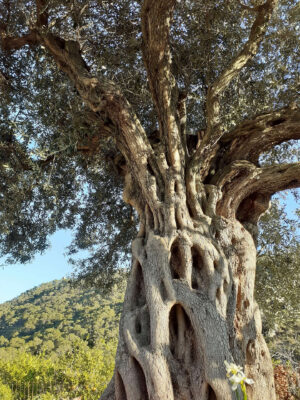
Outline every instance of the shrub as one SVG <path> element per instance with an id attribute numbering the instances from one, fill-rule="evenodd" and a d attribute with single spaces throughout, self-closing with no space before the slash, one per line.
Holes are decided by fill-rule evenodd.
<path id="1" fill-rule="evenodd" d="M 13 395 L 11 390 L 10 387 L 6 385 L 1 382 L 0 383 L 0 399 L 11 400 L 13 400 Z"/>

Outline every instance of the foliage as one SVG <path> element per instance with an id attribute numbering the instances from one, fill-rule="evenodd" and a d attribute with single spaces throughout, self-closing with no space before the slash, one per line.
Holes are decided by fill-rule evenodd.
<path id="1" fill-rule="evenodd" d="M 109 296 L 102 296 L 98 290 L 74 288 L 65 280 L 47 283 L 28 291 L 11 301 L 0 305 L 0 331 L 2 340 L 0 350 L 0 390 L 9 392 L 11 386 L 21 399 L 28 386 L 36 393 L 43 391 L 34 400 L 53 400 L 59 396 L 80 396 L 88 400 L 98 399 L 112 376 L 118 335 L 118 321 L 125 286 L 119 287 Z M 275 336 L 266 335 L 272 353 L 283 361 L 288 358 L 289 349 L 293 348 L 292 361 L 299 359 L 299 348 L 294 338 L 297 332 L 296 322 L 297 318 L 296 295 L 290 288 L 290 284 L 299 285 L 299 272 L 292 283 L 283 273 L 290 267 L 292 276 L 296 271 L 297 262 L 281 265 L 276 257 L 271 263 L 272 258 L 266 256 L 268 251 L 264 250 L 264 255 L 260 257 L 258 262 L 257 297 L 263 312 L 264 328 L 267 334 L 277 324 Z M 270 210 L 264 217 L 261 223 L 282 229 L 282 223 L 275 224 L 274 214 L 283 212 L 276 201 Z M 291 387 L 285 377 L 284 389 L 277 370 L 277 392 Z M 291 257 L 291 252 L 285 255 L 280 249 L 282 259 Z M 284 302 L 278 302 L 278 292 L 284 298 Z M 271 291 L 275 291 L 276 296 L 267 295 Z M 53 328 L 49 328 L 48 324 L 52 324 Z M 282 279 L 287 283 L 282 285 Z M 273 303 L 267 300 L 273 298 Z M 274 228 L 273 233 L 277 235 Z"/>
<path id="2" fill-rule="evenodd" d="M 108 288 L 115 283 L 117 269 L 128 265 L 129 244 L 136 231 L 136 221 L 129 206 L 122 202 L 122 180 L 116 176 L 111 160 L 117 151 L 115 145 L 116 129 L 105 116 L 90 112 L 78 96 L 76 90 L 63 73 L 59 71 L 44 46 L 26 46 L 14 52 L 0 51 L 1 100 L 0 105 L 0 182 L 0 251 L 8 262 L 27 262 L 38 252 L 43 252 L 49 244 L 46 238 L 58 228 L 74 227 L 75 237 L 70 249 L 71 256 L 79 249 L 90 250 L 90 255 L 86 260 L 74 261 L 76 276 L 88 284 L 93 283 Z M 141 1 L 123 0 L 62 2 L 55 0 L 48 0 L 46 9 L 49 16 L 49 32 L 66 40 L 77 40 L 81 47 L 81 53 L 92 74 L 115 82 L 123 91 L 149 135 L 157 128 L 156 113 L 152 104 L 143 61 L 140 16 Z M 193 135 L 205 126 L 205 100 L 208 88 L 230 62 L 248 36 L 254 16 L 248 9 L 235 0 L 221 2 L 214 0 L 209 2 L 178 2 L 170 35 L 170 40 L 173 57 L 172 72 L 181 91 L 187 94 L 187 134 Z M 277 11 L 270 22 L 266 35 L 258 53 L 248 64 L 248 68 L 231 82 L 221 98 L 221 117 L 223 129 L 227 130 L 246 117 L 290 103 L 296 99 L 297 61 L 297 2 L 293 0 L 281 0 Z M 10 36 L 25 34 L 35 21 L 35 1 L 12 0 L 0 4 L 1 25 Z"/>
<path id="3" fill-rule="evenodd" d="M 13 400 L 13 395 L 11 390 L 9 386 L 4 384 L 0 381 L 0 398 L 7 400 Z"/>
<path id="4" fill-rule="evenodd" d="M 113 374 L 115 353 L 117 344 L 119 316 L 124 294 L 124 286 L 115 287 L 113 293 L 105 297 L 95 289 L 83 289 L 71 287 L 67 280 L 60 280 L 47 283 L 28 291 L 11 301 L 0 305 L 0 329 L 2 341 L 0 348 L 0 381 L 14 388 L 14 393 L 20 400 L 29 387 L 36 393 L 42 392 L 38 399 L 53 399 L 59 396 L 66 398 L 80 396 L 84 399 L 89 400 L 98 399 Z"/>
<path id="5" fill-rule="evenodd" d="M 104 340 L 114 342 L 117 335 L 118 323 L 122 306 L 124 293 L 124 285 L 115 286 L 110 295 L 104 296 L 96 289 L 85 289 L 71 286 L 67 280 L 60 280 L 41 285 L 24 293 L 15 299 L 0 305 L 0 331 L 1 347 L 26 348 L 34 354 L 66 354 L 76 341 L 80 339 L 88 343 L 92 347 Z"/>
<path id="6" fill-rule="evenodd" d="M 79 396 L 86 400 L 98 399 L 111 378 L 114 367 L 114 357 L 116 349 L 116 341 L 109 344 L 103 342 L 91 349 L 85 341 L 78 339 L 72 343 L 69 351 L 62 354 L 55 354 L 50 357 L 43 354 L 33 355 L 22 350 L 6 349 L 1 351 L 0 370 L 0 379 L 14 389 L 14 395 L 22 399 L 28 388 L 36 394 L 40 392 L 44 393 L 42 398 L 50 397 L 50 394 L 55 397 L 72 398 Z"/>
<path id="7" fill-rule="evenodd" d="M 261 232 L 259 240 L 259 256 L 257 262 L 256 291 L 256 297 L 262 312 L 263 322 L 263 330 L 273 357 L 285 361 L 289 360 L 296 363 L 300 361 L 299 331 L 300 325 L 299 298 L 300 276 L 299 266 L 300 260 L 299 231 L 299 221 L 287 216 L 282 205 L 278 201 L 274 201 L 271 208 L 263 217 L 260 222 L 261 228 Z"/>

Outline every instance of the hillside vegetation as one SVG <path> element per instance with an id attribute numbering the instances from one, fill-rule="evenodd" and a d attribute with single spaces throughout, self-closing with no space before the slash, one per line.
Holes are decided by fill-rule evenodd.
<path id="1" fill-rule="evenodd" d="M 0 398 L 7 400 L 11 398 L 26 399 L 30 396 L 36 399 L 43 399 L 74 398 L 79 396 L 83 399 L 90 400 L 98 398 L 108 383 L 113 373 L 114 361 L 118 335 L 118 323 L 124 295 L 124 286 L 119 286 L 114 288 L 110 295 L 102 296 L 99 290 L 73 287 L 65 280 L 60 280 L 47 283 L 26 292 L 15 299 L 0 305 Z"/>
<path id="2" fill-rule="evenodd" d="M 68 346 L 75 338 L 87 341 L 90 346 L 94 346 L 101 338 L 109 341 L 115 338 L 124 295 L 124 288 L 117 288 L 104 298 L 99 290 L 73 287 L 65 280 L 58 280 L 43 284 L 24 293 L 13 300 L 0 305 L 0 346 L 8 346 L 16 348 L 26 348 L 34 354 L 65 351 Z"/>
<path id="3" fill-rule="evenodd" d="M 73 399 L 79 397 L 83 400 L 97 400 L 113 375 L 114 361 L 118 336 L 118 326 L 125 290 L 125 282 L 114 287 L 109 294 L 104 295 L 99 289 L 74 287 L 65 278 L 40 285 L 22 294 L 16 298 L 0 305 L 0 399 L 10 400 L 15 399 L 24 400 L 30 398 L 37 400 Z M 275 225 L 268 227 L 273 236 L 272 246 L 264 244 L 264 237 L 260 239 L 261 246 L 264 250 L 258 260 L 256 296 L 262 311 L 263 329 L 276 366 L 275 373 L 278 393 L 283 393 L 279 399 L 289 399 L 290 394 L 297 392 L 296 375 L 291 375 L 279 364 L 288 362 L 290 366 L 296 367 L 300 360 L 299 329 L 300 320 L 298 303 L 300 276 L 299 272 L 300 248 L 286 241 L 287 248 L 279 247 L 275 249 L 276 240 L 275 233 L 282 238 Z"/>

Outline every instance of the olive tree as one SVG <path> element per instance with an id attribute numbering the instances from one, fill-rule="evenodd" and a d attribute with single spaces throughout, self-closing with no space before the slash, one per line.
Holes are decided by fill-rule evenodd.
<path id="1" fill-rule="evenodd" d="M 1 109 L 1 177 L 1 220 L 2 254 L 10 254 L 11 259 L 28 260 L 34 252 L 45 248 L 47 235 L 59 227 L 78 226 L 74 247 L 93 248 L 93 256 L 83 263 L 82 278 L 101 279 L 108 288 L 113 271 L 118 267 L 138 217 L 139 228 L 132 245 L 132 263 L 120 326 L 115 373 L 102 399 L 132 400 L 231 399 L 235 396 L 226 377 L 225 361 L 240 364 L 255 383 L 247 388 L 248 399 L 275 399 L 272 364 L 262 333 L 260 312 L 254 298 L 257 226 L 260 217 L 268 208 L 270 198 L 276 192 L 300 186 L 300 167 L 295 151 L 295 140 L 300 139 L 299 110 L 295 102 L 297 75 L 296 61 L 297 33 L 297 2 L 281 0 L 251 1 L 244 3 L 238 1 L 114 0 L 74 1 L 42 0 L 12 1 L 1 2 L 1 86 L 3 94 Z M 276 151 L 280 162 L 261 164 L 262 155 Z M 278 150 L 281 145 L 287 150 L 284 154 Z M 121 189 L 123 194 L 124 206 L 120 199 Z M 116 255 L 109 257 L 112 248 Z M 99 244 L 99 237 L 107 241 Z"/>

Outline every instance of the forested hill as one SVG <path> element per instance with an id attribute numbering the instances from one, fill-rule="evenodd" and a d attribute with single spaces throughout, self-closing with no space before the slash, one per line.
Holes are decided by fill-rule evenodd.
<path id="1" fill-rule="evenodd" d="M 118 323 L 122 306 L 124 291 L 123 287 L 115 287 L 109 296 L 102 296 L 99 290 L 82 288 L 75 288 L 70 285 L 67 280 L 63 279 L 46 283 L 27 291 L 16 298 L 0 305 L 0 347 L 26 348 L 33 353 L 49 353 L 53 351 L 64 351 L 66 346 L 78 338 L 85 340 L 91 347 L 100 339 L 107 341 L 117 338 Z"/>
<path id="2" fill-rule="evenodd" d="M 27 398 L 26 393 L 33 393 L 35 399 L 81 398 L 85 400 L 97 400 L 112 377 L 118 336 L 118 324 L 123 303 L 124 287 L 115 286 L 109 295 L 103 296 L 99 290 L 73 287 L 65 280 L 57 280 L 39 286 L 28 291 L 16 298 L 0 305 L 0 399 L 11 400 L 17 398 L 21 400 Z"/>
<path id="3" fill-rule="evenodd" d="M 114 370 L 114 360 L 118 336 L 118 323 L 122 306 L 125 282 L 123 287 L 115 287 L 108 296 L 102 296 L 98 290 L 75 288 L 69 285 L 67 280 L 57 280 L 39 286 L 28 291 L 13 300 L 0 305 L 0 399 L 25 399 L 24 389 L 33 391 L 38 399 L 54 400 L 60 398 L 75 398 L 80 396 L 84 400 L 97 400 L 110 380 Z M 299 259 L 295 253 L 287 259 L 281 258 L 279 270 L 264 259 L 260 259 L 260 266 L 265 267 L 267 263 L 269 268 L 259 268 L 258 292 L 257 296 L 263 311 L 266 335 L 273 355 L 284 360 L 289 358 L 289 349 L 293 348 L 293 356 L 298 364 L 300 351 L 297 341 L 297 315 L 291 312 L 295 307 L 293 296 L 286 296 L 284 304 L 288 306 L 286 312 L 275 304 L 267 301 L 272 290 L 283 298 L 284 292 L 289 287 L 281 274 L 293 273 L 294 279 L 292 283 L 298 282 L 297 276 L 294 272 Z M 268 284 L 267 271 L 273 272 L 273 279 Z M 268 331 L 277 329 L 276 335 L 268 336 Z"/>

